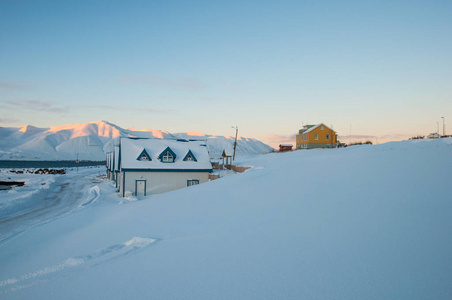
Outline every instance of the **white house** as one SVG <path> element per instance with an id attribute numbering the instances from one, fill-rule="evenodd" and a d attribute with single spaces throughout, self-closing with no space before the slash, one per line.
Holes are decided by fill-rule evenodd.
<path id="1" fill-rule="evenodd" d="M 114 181 L 117 188 L 119 185 L 118 179 L 119 169 L 119 146 L 115 146 L 113 150 L 113 151 L 106 153 L 106 157 L 107 177 L 108 179 Z"/>
<path id="2" fill-rule="evenodd" d="M 107 177 L 109 180 L 113 180 L 112 173 L 112 164 L 113 156 L 112 152 L 108 152 L 107 154 L 106 152 L 106 163 L 107 173 Z"/>
<path id="3" fill-rule="evenodd" d="M 441 134 L 440 136 L 439 133 L 438 133 L 434 132 L 436 133 L 431 133 L 426 137 L 430 139 L 441 138 Z"/>
<path id="4" fill-rule="evenodd" d="M 198 141 L 155 139 L 121 138 L 118 149 L 117 160 L 119 166 L 116 181 L 118 184 L 120 194 L 124 196 L 130 192 L 133 196 L 147 196 L 166 192 L 201 183 L 208 181 L 212 168 L 208 151 L 204 141 Z M 116 159 L 113 159 L 113 166 Z"/>

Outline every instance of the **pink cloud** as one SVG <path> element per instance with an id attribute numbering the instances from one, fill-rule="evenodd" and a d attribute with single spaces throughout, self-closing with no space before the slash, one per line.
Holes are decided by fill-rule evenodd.
<path id="1" fill-rule="evenodd" d="M 276 149 L 279 147 L 279 144 L 291 144 L 295 145 L 296 138 L 296 134 L 285 135 L 269 134 L 271 135 L 264 136 L 262 139 L 263 142 L 268 144 L 272 147 Z"/>
<path id="2" fill-rule="evenodd" d="M 67 112 L 69 108 L 65 107 L 61 107 L 52 102 L 49 102 L 37 100 L 27 100 L 23 101 L 6 101 L 5 103 L 11 106 L 13 106 L 20 109 L 29 110 L 41 111 L 56 112 L 60 113 L 63 112 Z"/>

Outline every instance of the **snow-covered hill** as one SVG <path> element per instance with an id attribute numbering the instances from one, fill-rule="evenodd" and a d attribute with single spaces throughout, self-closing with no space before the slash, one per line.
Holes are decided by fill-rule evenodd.
<path id="1" fill-rule="evenodd" d="M 17 128 L 0 127 L 0 160 L 75 160 L 77 157 L 82 160 L 105 160 L 105 152 L 111 151 L 117 137 L 132 137 L 173 139 L 177 138 L 206 140 L 208 149 L 212 157 L 216 157 L 225 149 L 228 154 L 232 154 L 234 138 L 230 137 L 206 135 L 198 132 L 189 132 L 172 134 L 166 131 L 147 129 L 148 130 L 125 129 L 105 121 L 99 121 L 83 124 L 67 125 L 48 128 L 39 128 L 29 125 Z M 251 155 L 271 152 L 273 148 L 255 139 L 239 137 L 236 151 L 237 155 Z"/>
<path id="2" fill-rule="evenodd" d="M 0 199 L 10 206 L 0 206 L 0 236 L 9 237 L 0 242 L 0 299 L 314 299 L 452 299 L 452 201 L 450 189 L 450 178 L 452 167 L 452 138 L 396 142 L 372 146 L 357 146 L 339 149 L 321 149 L 247 157 L 245 162 L 255 167 L 241 174 L 227 176 L 218 180 L 155 196 L 143 197 L 133 203 L 117 196 L 116 189 L 108 182 L 84 180 L 98 173 L 100 169 L 88 169 L 52 178 L 53 182 L 28 175 L 27 186 L 0 194 Z M 43 210 L 29 212 L 29 206 L 44 206 L 52 214 L 60 209 L 45 203 L 58 200 L 70 202 L 75 211 L 55 219 L 43 218 Z M 26 229 L 23 221 L 34 214 L 39 222 L 29 223 L 32 228 Z M 0 176 L 19 178 L 19 174 L 6 174 L 2 171 Z M 34 184 L 38 192 L 32 194 Z"/>

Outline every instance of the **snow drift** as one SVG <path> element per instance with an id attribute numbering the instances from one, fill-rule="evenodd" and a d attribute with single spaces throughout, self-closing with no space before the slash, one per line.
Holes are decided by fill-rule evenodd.
<path id="1" fill-rule="evenodd" d="M 397 142 L 371 146 L 356 146 L 343 149 L 306 150 L 251 157 L 246 163 L 256 166 L 244 173 L 164 194 L 142 198 L 135 202 L 122 203 L 109 183 L 99 183 L 100 195 L 95 202 L 71 214 L 30 230 L 0 246 L 0 295 L 5 299 L 226 299 L 452 299 L 452 201 L 449 184 L 452 167 L 452 138 L 446 139 Z"/>

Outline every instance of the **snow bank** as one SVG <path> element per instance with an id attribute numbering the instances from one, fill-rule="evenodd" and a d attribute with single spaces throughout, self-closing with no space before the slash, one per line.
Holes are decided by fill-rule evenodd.
<path id="1" fill-rule="evenodd" d="M 27 173 L 23 174 L 16 174 L 7 169 L 0 169 L 0 181 L 22 181 L 26 184 L 22 187 L 14 187 L 10 190 L 0 191 L 0 217 L 7 215 L 9 210 L 16 211 L 20 205 L 27 205 L 27 201 L 32 201 L 31 199 L 41 193 L 45 193 L 55 180 L 55 175 L 48 176 L 44 176 L 37 174 L 31 174 Z"/>

